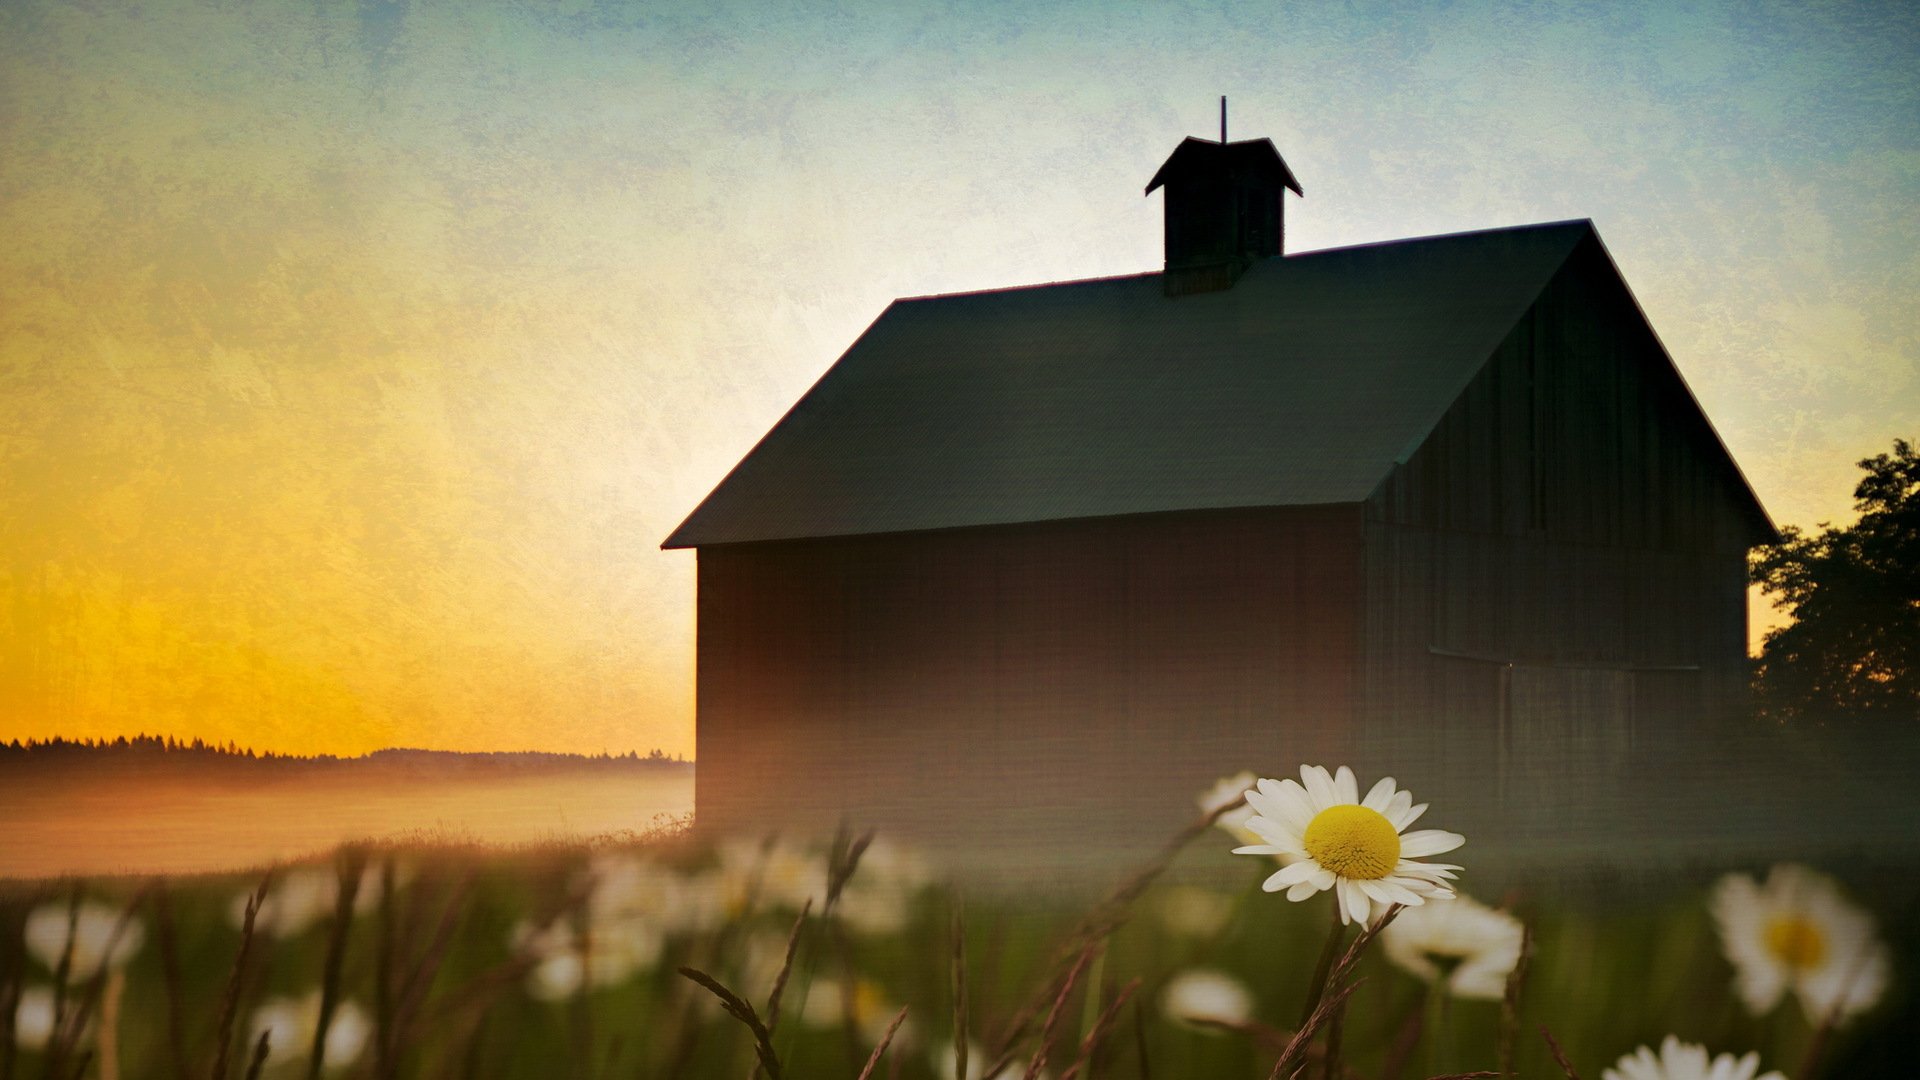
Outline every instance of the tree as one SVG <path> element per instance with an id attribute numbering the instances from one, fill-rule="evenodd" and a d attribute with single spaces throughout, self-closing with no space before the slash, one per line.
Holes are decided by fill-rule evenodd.
<path id="1" fill-rule="evenodd" d="M 1895 440 L 1892 452 L 1858 462 L 1867 474 L 1853 491 L 1859 518 L 1851 527 L 1835 528 L 1822 521 L 1819 534 L 1807 535 L 1789 525 L 1779 543 L 1756 550 L 1751 575 L 1764 593 L 1776 596 L 1793 621 L 1766 634 L 1755 674 L 1756 701 L 1763 715 L 1779 721 L 1818 721 L 1840 716 L 1920 720 L 1920 456 L 1906 440 Z"/>

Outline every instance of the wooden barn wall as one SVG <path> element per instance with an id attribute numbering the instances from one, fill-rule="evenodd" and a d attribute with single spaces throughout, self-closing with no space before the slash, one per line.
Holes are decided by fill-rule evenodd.
<path id="1" fill-rule="evenodd" d="M 1360 512 L 1348 509 L 1212 512 L 898 535 L 703 548 L 699 557 L 697 819 L 704 830 L 828 828 L 844 816 L 959 850 L 988 846 L 1002 862 L 1016 849 L 1053 854 L 1101 848 L 1143 854 L 1191 816 L 1197 789 L 1242 768 L 1288 770 L 1350 736 L 1358 635 Z"/>
<path id="2" fill-rule="evenodd" d="M 1413 761 L 1431 762 L 1443 785 L 1474 786 L 1473 777 L 1500 777 L 1486 789 L 1521 805 L 1564 806 L 1618 792 L 1620 776 L 1651 760 L 1671 759 L 1675 742 L 1706 731 L 1744 702 L 1747 642 L 1745 552 L 1756 530 L 1736 499 L 1735 483 L 1630 298 L 1591 241 L 1577 251 L 1418 451 L 1390 477 L 1367 506 L 1366 724 L 1377 744 Z"/>

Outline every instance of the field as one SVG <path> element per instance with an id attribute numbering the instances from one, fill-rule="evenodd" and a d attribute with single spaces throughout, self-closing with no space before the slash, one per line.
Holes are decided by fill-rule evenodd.
<path id="1" fill-rule="evenodd" d="M 1548 880 L 1485 901 L 1512 911 L 1447 944 L 1413 936 L 1423 909 L 1409 907 L 1363 947 L 1334 920 L 1333 892 L 1294 901 L 1259 888 L 1275 862 L 1225 851 L 1238 842 L 1204 817 L 1168 844 L 1167 856 L 1082 895 L 1028 893 L 939 868 L 883 836 L 696 843 L 681 818 L 661 817 L 649 833 L 510 849 L 442 843 L 359 845 L 264 873 L 14 882 L 0 887 L 0 1007 L 0 1078 L 317 1076 L 506 1078 L 747 1077 L 755 1073 L 794 1077 L 956 1077 L 965 1045 L 965 1075 L 1140 1078 L 1295 1075 L 1390 1079 L 1476 1072 L 1599 1077 L 1621 1057 L 1672 1034 L 1715 1052 L 1758 1053 L 1759 1067 L 1793 1077 L 1903 1075 L 1909 1042 L 1897 1025 L 1912 1014 L 1912 878 L 1895 867 L 1837 866 L 1846 911 L 1866 910 L 1884 967 L 1823 998 L 1815 970 L 1854 943 L 1838 908 L 1808 902 L 1801 923 L 1766 923 L 1754 939 L 1790 969 L 1776 1004 L 1751 1009 L 1711 905 L 1730 890 L 1719 870 L 1676 873 L 1661 886 L 1618 889 Z M 1449 983 L 1429 984 L 1396 957 L 1423 955 Z M 1502 925 L 1513 925 L 1512 949 L 1526 959 L 1501 958 Z M 1728 868 L 1764 882 L 1768 866 Z M 1825 876 L 1792 878 L 1817 892 Z"/>
<path id="2" fill-rule="evenodd" d="M 610 763 L 589 767 L 564 757 L 550 763 L 498 765 L 481 756 L 439 755 L 316 763 L 99 761 L 81 753 L 76 761 L 0 761 L 0 875 L 36 879 L 64 875 L 193 874 L 323 856 L 345 842 L 431 836 L 509 846 L 581 839 L 645 827 L 658 814 L 687 814 L 694 804 L 691 766 Z"/>

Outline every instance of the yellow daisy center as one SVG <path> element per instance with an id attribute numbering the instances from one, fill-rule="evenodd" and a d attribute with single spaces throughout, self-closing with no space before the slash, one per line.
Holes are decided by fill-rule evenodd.
<path id="1" fill-rule="evenodd" d="M 1386 877 L 1397 865 L 1401 848 L 1400 836 L 1393 825 L 1380 813 L 1359 805 L 1336 805 L 1319 812 L 1306 829 L 1303 839 L 1307 854 L 1324 869 L 1350 879 L 1374 880 Z"/>
<path id="2" fill-rule="evenodd" d="M 1797 969 L 1811 969 L 1819 966 L 1825 956 L 1827 947 L 1823 933 L 1811 920 L 1799 915 L 1787 915 L 1772 919 L 1765 928 L 1765 942 L 1770 952 L 1786 966 Z"/>

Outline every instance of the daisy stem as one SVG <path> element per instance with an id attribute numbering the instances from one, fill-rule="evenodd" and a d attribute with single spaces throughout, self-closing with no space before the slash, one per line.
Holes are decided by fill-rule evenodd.
<path id="1" fill-rule="evenodd" d="M 1336 893 L 1329 933 L 1314 972 L 1301 1018 L 1300 1024 L 1304 1026 L 1313 1015 L 1318 1006 L 1326 987 L 1334 961 L 1340 950 L 1345 929 Z"/>
<path id="2" fill-rule="evenodd" d="M 1794 1075 L 1797 1080 L 1812 1080 L 1817 1074 L 1817 1068 L 1824 1049 L 1836 1020 L 1839 1009 L 1837 1003 L 1814 1029 L 1798 1070 Z"/>
<path id="3" fill-rule="evenodd" d="M 1428 1075 L 1439 1075 L 1450 1056 L 1450 1049 L 1447 1028 L 1450 994 L 1444 981 L 1439 981 L 1427 993 L 1425 1007 L 1427 1017 L 1424 1024 L 1426 1037 L 1426 1071 Z"/>
<path id="4" fill-rule="evenodd" d="M 1380 1073 L 1380 1080 L 1398 1080 L 1421 1037 L 1426 1012 L 1427 1000 L 1432 991 L 1424 980 L 1420 985 L 1421 989 L 1409 1002 L 1403 1011 L 1396 1035 Z"/>

